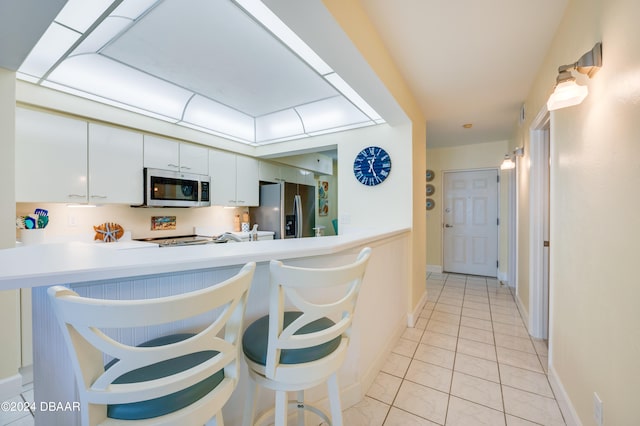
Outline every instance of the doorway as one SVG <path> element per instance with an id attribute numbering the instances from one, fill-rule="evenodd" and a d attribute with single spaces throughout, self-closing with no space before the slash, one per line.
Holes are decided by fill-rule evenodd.
<path id="1" fill-rule="evenodd" d="M 550 279 L 550 257 L 551 243 L 549 239 L 551 225 L 550 220 L 550 195 L 551 125 L 550 115 L 547 109 L 543 108 L 532 124 L 530 138 L 531 142 L 530 155 L 531 162 L 530 175 L 530 264 L 529 333 L 534 337 L 547 340 L 549 335 Z"/>
<path id="2" fill-rule="evenodd" d="M 497 277 L 498 263 L 498 173 L 497 169 L 485 169 L 466 171 L 444 172 L 443 237 L 443 268 L 445 272 Z"/>

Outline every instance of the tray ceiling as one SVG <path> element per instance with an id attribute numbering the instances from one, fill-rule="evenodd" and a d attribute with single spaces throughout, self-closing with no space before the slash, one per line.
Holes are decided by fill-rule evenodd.
<path id="1" fill-rule="evenodd" d="M 345 82 L 323 62 L 321 67 L 304 62 L 294 45 L 303 43 L 258 0 L 129 0 L 119 1 L 95 0 L 89 4 L 82 0 L 70 0 L 18 71 L 18 77 L 33 82 L 246 143 L 257 144 L 301 138 L 312 135 L 385 122 L 357 95 L 353 96 Z M 267 27 L 275 20 L 277 38 Z M 266 15 L 268 22 L 257 22 Z"/>

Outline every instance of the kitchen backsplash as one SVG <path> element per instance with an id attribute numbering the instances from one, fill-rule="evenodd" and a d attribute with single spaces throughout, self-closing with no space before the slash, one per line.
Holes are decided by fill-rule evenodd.
<path id="1" fill-rule="evenodd" d="M 86 208 L 70 207 L 65 204 L 52 204 L 16 203 L 16 216 L 32 214 L 37 207 L 49 210 L 49 222 L 46 228 L 46 238 L 71 238 L 75 236 L 80 238 L 94 233 L 93 226 L 108 222 L 114 222 L 120 224 L 126 231 L 130 231 L 133 238 L 163 237 L 167 236 L 192 234 L 194 226 L 214 228 L 217 232 L 233 231 L 233 219 L 237 214 L 241 215 L 247 209 L 243 208 L 206 207 L 200 208 L 134 208 L 123 205 L 106 205 L 93 208 Z M 151 230 L 151 216 L 176 216 L 176 230 Z"/>

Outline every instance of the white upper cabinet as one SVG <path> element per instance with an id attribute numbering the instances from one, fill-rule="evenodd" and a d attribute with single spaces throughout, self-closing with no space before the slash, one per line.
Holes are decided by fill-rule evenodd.
<path id="1" fill-rule="evenodd" d="M 209 173 L 209 162 L 208 155 L 209 149 L 205 147 L 182 143 L 180 143 L 180 171 L 197 174 L 208 175 Z"/>
<path id="2" fill-rule="evenodd" d="M 236 193 L 237 205 L 242 206 L 259 206 L 259 163 L 256 159 L 249 157 L 238 155 L 236 157 Z"/>
<path id="3" fill-rule="evenodd" d="M 16 202 L 87 202 L 87 122 L 29 109 L 16 108 L 16 142 L 15 146 L 16 166 L 15 176 L 16 182 Z"/>
<path id="4" fill-rule="evenodd" d="M 113 127 L 89 123 L 89 202 L 98 204 L 103 203 L 114 203 L 138 205 L 143 203 L 143 137 L 141 133 Z"/>
<path id="5" fill-rule="evenodd" d="M 315 178 L 313 172 L 295 167 L 286 165 L 264 161 L 259 161 L 259 180 L 269 182 L 286 182 L 310 185 L 315 185 Z"/>
<path id="6" fill-rule="evenodd" d="M 209 150 L 209 168 L 211 179 L 211 196 L 213 205 L 234 206 L 255 206 L 259 205 L 259 188 L 258 161 L 255 159 L 227 152 L 215 150 Z"/>
<path id="7" fill-rule="evenodd" d="M 204 147 L 183 143 L 168 139 L 149 135 L 144 135 L 144 167 L 180 171 L 190 173 L 208 175 L 208 149 Z"/>

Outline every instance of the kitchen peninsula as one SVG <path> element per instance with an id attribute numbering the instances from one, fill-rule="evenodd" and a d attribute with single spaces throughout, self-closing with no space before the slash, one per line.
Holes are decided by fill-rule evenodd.
<path id="1" fill-rule="evenodd" d="M 410 234 L 408 228 L 391 230 L 361 231 L 338 236 L 164 248 L 119 249 L 117 244 L 84 243 L 46 244 L 0 250 L 0 289 L 33 287 L 34 382 L 36 406 L 42 401 L 73 402 L 77 400 L 71 365 L 57 324 L 54 319 L 46 292 L 48 285 L 65 284 L 83 296 L 125 299 L 163 296 L 193 290 L 218 283 L 236 273 L 243 264 L 255 260 L 258 265 L 249 298 L 245 325 L 267 312 L 268 278 L 268 260 L 278 259 L 293 265 L 323 267 L 344 264 L 352 260 L 362 247 L 371 246 L 373 252 L 360 294 L 349 355 L 340 374 L 343 407 L 347 407 L 359 401 L 377 374 L 393 344 L 406 326 L 406 316 L 408 312 L 408 257 Z M 78 412 L 36 412 L 36 425 L 68 425 L 79 424 Z M 245 383 L 244 377 L 224 411 L 225 422 L 230 425 L 240 424 Z M 126 344 L 137 344 L 149 337 L 150 333 L 120 333 L 113 331 Z M 309 400 L 321 400 L 326 396 L 319 392 L 310 392 Z M 177 325 L 168 325 L 164 333 L 178 331 Z M 194 322 L 187 327 L 198 327 Z"/>

